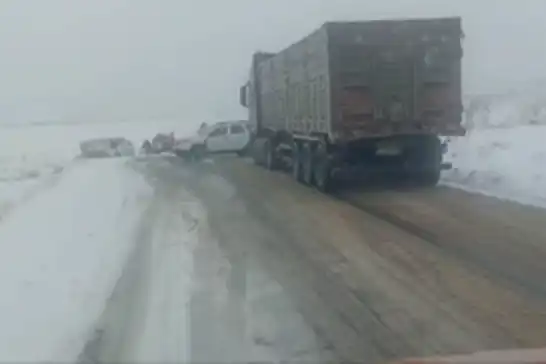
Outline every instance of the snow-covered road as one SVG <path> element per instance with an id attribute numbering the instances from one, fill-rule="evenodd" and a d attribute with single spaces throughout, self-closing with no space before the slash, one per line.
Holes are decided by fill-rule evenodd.
<path id="1" fill-rule="evenodd" d="M 235 246 L 221 246 L 221 236 L 210 228 L 207 211 L 200 200 L 186 190 L 178 173 L 189 173 L 183 168 L 172 174 L 150 174 L 150 166 L 159 166 L 162 172 L 173 168 L 163 157 L 141 159 L 75 160 L 24 202 L 17 205 L 0 223 L 0 288 L 0 359 L 7 361 L 112 362 L 231 362 L 265 360 L 274 361 L 319 347 L 312 332 L 278 283 L 267 274 L 261 265 Z M 223 199 L 231 199 L 233 188 L 225 181 L 213 179 L 211 189 L 220 193 Z M 273 347 L 272 340 L 282 343 Z M 233 205 L 226 200 L 225 207 Z"/>
<path id="2" fill-rule="evenodd" d="M 0 222 L 0 285 L 1 289 L 0 312 L 0 356 L 4 361 L 72 361 L 78 356 L 89 337 L 119 276 L 134 239 L 134 228 L 151 199 L 151 190 L 141 176 L 127 168 L 124 160 L 105 160 L 80 163 L 65 171 L 54 184 L 44 187 L 40 193 L 16 209 Z"/>
<path id="3" fill-rule="evenodd" d="M 222 362 L 277 361 L 288 355 L 278 350 L 295 351 L 318 346 L 313 341 L 313 334 L 281 288 L 263 269 L 260 264 L 237 248 L 222 246 L 217 233 L 210 229 L 208 214 L 201 201 L 184 187 L 182 174 L 193 172 L 176 168 L 162 158 L 151 158 L 151 160 L 136 162 L 135 168 L 140 169 L 155 191 L 154 199 L 141 220 L 134 249 L 104 313 L 99 322 L 99 329 L 95 338 L 88 343 L 81 358 L 93 362 L 208 362 Z M 227 182 L 215 179 L 212 191 L 218 191 L 225 198 L 231 198 L 233 190 Z M 274 347 L 270 341 L 279 338 L 287 343 Z M 226 201 L 225 208 L 232 205 Z"/>
<path id="4" fill-rule="evenodd" d="M 150 163 L 131 159 L 87 160 L 77 158 L 79 137 L 127 134 L 110 127 L 84 126 L 2 128 L 0 158 L 0 319 L 0 359 L 7 361 L 111 362 L 238 361 L 244 352 L 244 359 L 269 359 L 279 356 L 267 346 L 271 318 L 263 314 L 268 308 L 249 308 L 230 287 L 242 271 L 259 281 L 252 294 L 260 298 L 260 289 L 276 292 L 281 288 L 255 263 L 250 269 L 233 269 L 233 257 L 228 257 L 209 228 L 208 215 L 202 205 L 179 181 L 148 173 L 140 168 Z M 280 292 L 275 300 L 289 323 L 278 324 L 300 333 L 302 337 L 311 337 L 303 323 L 286 296 Z M 128 134 L 135 143 L 154 133 L 145 129 Z M 250 333 L 244 330 L 250 323 L 256 327 Z M 226 186 L 217 180 L 218 190 L 225 190 Z M 160 156 L 153 164 L 162 165 Z M 257 329 L 259 339 L 251 337 Z M 289 340 L 291 346 L 301 341 Z M 294 336 L 275 333 L 286 338 Z"/>

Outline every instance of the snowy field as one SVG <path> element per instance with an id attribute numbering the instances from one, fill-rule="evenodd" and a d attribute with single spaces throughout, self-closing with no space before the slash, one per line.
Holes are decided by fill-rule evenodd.
<path id="1" fill-rule="evenodd" d="M 126 123 L 85 125 L 13 126 L 0 125 L 0 221 L 16 207 L 40 191 L 55 183 L 56 178 L 65 168 L 69 168 L 75 163 L 74 159 L 79 155 L 79 144 L 82 140 L 99 137 L 124 137 L 132 141 L 137 149 L 143 140 L 152 138 L 157 132 L 169 132 L 174 131 L 176 135 L 185 135 L 195 129 L 193 125 L 171 122 L 161 123 Z"/>
<path id="2" fill-rule="evenodd" d="M 442 182 L 452 186 L 501 198 L 546 208 L 546 136 L 546 93 L 540 89 L 529 89 L 522 92 L 492 97 L 473 104 L 465 120 L 468 131 L 466 137 L 452 138 L 449 147 L 449 151 L 446 159 L 453 163 L 453 169 L 444 173 Z"/>

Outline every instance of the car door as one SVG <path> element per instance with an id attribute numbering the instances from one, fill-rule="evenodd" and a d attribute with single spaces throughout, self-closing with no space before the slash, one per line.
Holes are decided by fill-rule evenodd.
<path id="1" fill-rule="evenodd" d="M 228 138 L 229 144 L 228 146 L 230 151 L 239 151 L 245 148 L 249 141 L 249 134 L 247 129 L 243 126 L 239 124 L 234 124 L 229 126 L 229 136 Z"/>
<path id="2" fill-rule="evenodd" d="M 228 147 L 228 131 L 229 131 L 227 126 L 219 126 L 213 130 L 208 136 L 206 140 L 206 146 L 208 151 L 213 152 L 225 151 Z"/>

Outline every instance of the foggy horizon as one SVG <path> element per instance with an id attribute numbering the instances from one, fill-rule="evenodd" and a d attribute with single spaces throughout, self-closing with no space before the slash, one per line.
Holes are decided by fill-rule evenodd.
<path id="1" fill-rule="evenodd" d="M 546 48 L 535 38 L 546 30 L 546 4 L 538 0 L 526 0 L 518 2 L 472 1 L 397 0 L 376 2 L 350 0 L 326 1 L 302 0 L 295 2 L 279 1 L 259 4 L 250 0 L 234 0 L 227 4 L 214 1 L 195 3 L 171 0 L 146 1 L 104 0 L 83 3 L 66 0 L 52 0 L 45 2 L 4 1 L 0 6 L 0 37 L 2 82 L 0 88 L 0 123 L 19 123 L 49 121 L 66 122 L 87 122 L 171 120 L 194 124 L 210 120 L 245 118 L 245 110 L 238 105 L 238 87 L 246 81 L 251 55 L 256 50 L 276 52 L 305 36 L 325 22 L 335 20 L 362 20 L 448 16 L 462 16 L 465 33 L 463 71 L 464 93 L 498 93 L 546 78 Z"/>

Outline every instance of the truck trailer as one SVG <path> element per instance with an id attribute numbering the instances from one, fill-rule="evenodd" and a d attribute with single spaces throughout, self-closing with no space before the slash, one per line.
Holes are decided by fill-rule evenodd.
<path id="1" fill-rule="evenodd" d="M 249 80 L 240 90 L 240 104 L 248 108 L 249 122 L 255 132 L 252 151 L 255 162 L 269 169 L 288 167 L 297 181 L 314 186 L 323 191 L 331 189 L 337 179 L 341 179 L 387 173 L 425 185 L 436 185 L 440 176 L 440 170 L 452 167 L 442 161 L 443 147 L 440 136 L 464 136 L 465 131 L 461 124 L 462 108 L 461 86 L 462 32 L 460 17 L 431 19 L 361 21 L 355 22 L 328 22 L 308 36 L 278 53 L 257 52 L 253 55 Z"/>

